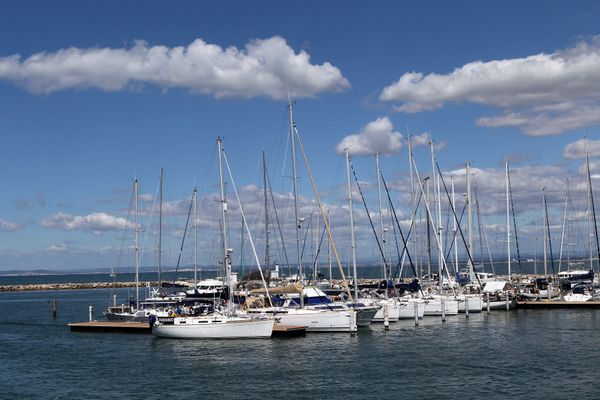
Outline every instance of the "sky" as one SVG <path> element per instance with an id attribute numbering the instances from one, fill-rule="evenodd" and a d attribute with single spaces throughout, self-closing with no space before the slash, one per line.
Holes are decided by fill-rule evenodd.
<path id="1" fill-rule="evenodd" d="M 164 167 L 164 265 L 176 265 L 194 185 L 198 187 L 198 264 L 214 265 L 218 260 L 220 236 L 216 138 L 221 137 L 261 263 L 264 249 L 261 153 L 264 149 L 288 259 L 296 259 L 293 215 L 287 101 L 292 98 L 295 121 L 325 208 L 329 209 L 336 245 L 345 264 L 350 256 L 344 148 L 348 148 L 376 230 L 381 229 L 374 153 L 381 153 L 381 167 L 403 230 L 412 223 L 407 137 L 412 139 L 419 177 L 431 176 L 430 139 L 448 187 L 452 176 L 456 183 L 458 211 L 464 206 L 465 162 L 471 161 L 482 221 L 493 254 L 506 254 L 505 159 L 510 161 L 512 188 L 521 252 L 539 251 L 543 239 L 542 188 L 546 191 L 552 242 L 558 256 L 563 227 L 567 178 L 570 191 L 565 228 L 564 254 L 588 252 L 587 204 L 583 138 L 587 136 L 593 182 L 598 187 L 600 170 L 600 5 L 595 1 L 413 2 L 241 2 L 64 2 L 24 1 L 0 4 L 0 184 L 0 270 L 119 268 L 132 265 L 133 221 L 131 194 L 133 178 L 140 179 L 140 233 L 145 267 L 156 264 L 158 168 Z M 306 263 L 318 246 L 321 229 L 306 166 L 298 154 L 300 203 Z M 378 260 L 379 251 L 356 184 L 352 183 L 359 261 Z M 236 249 L 236 262 L 255 263 L 247 236 L 242 251 L 240 215 L 231 177 L 227 177 L 231 246 Z M 396 256 L 391 211 L 384 193 L 382 203 L 388 258 Z M 284 264 L 283 248 L 277 240 L 279 228 L 270 224 L 273 258 Z M 191 229 L 182 250 L 182 265 L 189 265 L 193 258 Z M 448 201 L 442 201 L 442 226 L 450 225 Z"/>

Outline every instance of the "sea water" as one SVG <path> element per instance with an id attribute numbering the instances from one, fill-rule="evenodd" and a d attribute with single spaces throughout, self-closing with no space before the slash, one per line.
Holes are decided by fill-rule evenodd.
<path id="1" fill-rule="evenodd" d="M 357 336 L 342 333 L 308 334 L 304 337 L 245 340 L 181 340 L 156 338 L 149 334 L 126 334 L 71 332 L 65 323 L 88 320 L 88 305 L 93 305 L 94 318 L 101 318 L 101 312 L 117 293 L 119 303 L 126 300 L 129 290 L 94 290 L 0 293 L 0 399 L 367 399 L 458 399 L 504 398 L 535 399 L 561 398 L 598 399 L 600 310 L 531 310 L 503 311 L 447 317 L 445 324 L 437 317 L 426 318 L 416 328 L 413 321 L 394 322 L 386 332 L 381 324 L 360 329 Z M 57 319 L 52 319 L 52 303 L 57 300 Z"/>

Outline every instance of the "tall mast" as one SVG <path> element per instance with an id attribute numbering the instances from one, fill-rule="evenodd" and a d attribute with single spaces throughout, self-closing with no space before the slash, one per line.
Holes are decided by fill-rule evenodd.
<path id="1" fill-rule="evenodd" d="M 438 264 L 439 288 L 441 294 L 443 290 L 443 276 L 444 252 L 442 238 L 443 227 L 442 224 L 441 195 L 441 189 L 440 184 L 441 180 L 440 176 L 436 173 L 435 166 L 436 161 L 432 139 L 430 141 L 432 163 L 432 172 L 434 180 L 433 182 L 434 186 L 434 192 L 436 196 L 437 206 L 437 212 L 436 210 L 437 217 L 436 234 L 438 238 L 437 242 L 439 243 L 438 250 Z"/>
<path id="2" fill-rule="evenodd" d="M 194 222 L 193 226 L 194 230 L 194 287 L 196 287 L 197 281 L 197 188 L 195 187 L 193 192 L 194 218 Z"/>
<path id="3" fill-rule="evenodd" d="M 295 134 L 294 136 L 295 125 L 293 117 L 293 103 L 288 99 L 289 120 L 290 128 L 290 137 L 292 169 L 292 182 L 293 186 L 294 208 L 295 223 L 297 256 L 298 278 L 302 284 L 304 280 L 301 256 L 300 222 L 298 214 L 298 204 L 297 181 L 296 153 L 295 144 Z M 301 307 L 304 307 L 304 297 L 302 293 L 300 296 Z"/>
<path id="4" fill-rule="evenodd" d="M 222 142 L 220 137 L 217 138 L 218 152 L 219 171 L 221 202 L 222 233 L 223 253 L 223 261 L 225 269 L 227 290 L 228 290 L 228 300 L 227 307 L 230 315 L 232 312 L 232 306 L 233 304 L 231 282 L 231 275 L 230 252 L 228 244 L 227 227 L 227 205 L 225 195 L 225 185 L 223 176 L 222 155 L 223 150 L 222 147 Z"/>
<path id="5" fill-rule="evenodd" d="M 542 207 L 543 205 L 543 220 L 544 218 L 543 225 L 544 229 L 543 236 L 544 240 L 543 247 L 543 258 L 544 272 L 544 276 L 547 277 L 548 276 L 547 265 L 547 239 L 546 232 L 547 228 L 546 207 L 546 201 L 545 186 L 542 190 L 542 194 L 543 194 L 542 198 L 543 202 Z"/>
<path id="6" fill-rule="evenodd" d="M 139 211 L 138 207 L 139 191 L 139 184 L 137 178 L 134 181 L 135 210 L 134 226 L 135 232 L 135 263 L 136 295 L 136 310 L 139 310 L 139 273 L 140 267 L 139 244 L 139 240 L 138 219 Z"/>
<path id="7" fill-rule="evenodd" d="M 350 175 L 350 161 L 348 147 L 343 151 L 345 152 L 346 164 L 347 179 L 348 193 L 349 211 L 350 221 L 351 245 L 352 263 L 352 269 L 354 284 L 354 296 L 355 300 L 358 299 L 358 280 L 357 276 L 356 253 L 356 248 L 354 228 L 353 204 L 352 197 L 352 193 Z"/>
<path id="8" fill-rule="evenodd" d="M 429 279 L 431 279 L 431 231 L 430 233 L 431 225 L 431 215 L 430 210 L 427 206 L 426 211 L 426 218 L 427 246 L 428 264 L 427 262 Z M 427 202 L 430 202 L 430 178 L 425 176 L 424 180 L 426 183 L 426 196 Z"/>
<path id="9" fill-rule="evenodd" d="M 470 162 L 467 162 L 466 167 L 467 198 L 467 225 L 468 235 L 468 253 L 472 255 L 473 247 L 473 232 L 472 209 L 472 204 L 471 181 L 471 166 Z M 471 260 L 469 258 L 468 263 L 469 277 L 472 283 L 475 279 L 474 267 Z"/>
<path id="10" fill-rule="evenodd" d="M 455 271 L 457 274 L 459 270 L 458 265 L 458 259 L 457 236 L 457 223 L 456 218 L 453 218 L 453 231 L 454 241 L 453 245 L 454 247 L 454 257 Z M 456 213 L 456 208 L 455 187 L 454 176 L 450 176 L 451 182 L 451 184 L 452 206 Z"/>
<path id="11" fill-rule="evenodd" d="M 563 216 L 563 220 L 561 234 L 561 240 L 559 256 L 558 272 L 561 272 L 563 253 L 563 249 L 566 230 L 567 221 L 567 217 L 569 197 L 569 181 L 567 177 L 566 183 L 567 187 L 565 195 L 565 203 Z"/>
<path id="12" fill-rule="evenodd" d="M 510 225 L 510 218 L 509 187 L 509 162 L 507 159 L 505 162 L 505 168 L 506 190 L 506 218 L 507 240 L 507 261 L 508 275 L 510 280 L 511 272 L 511 258 Z"/>
<path id="13" fill-rule="evenodd" d="M 592 214 L 592 221 L 594 230 L 593 234 L 595 238 L 597 254 L 599 264 L 600 266 L 600 244 L 598 236 L 598 230 L 596 220 L 595 208 L 593 195 L 593 191 L 590 171 L 589 158 L 587 147 L 587 138 L 584 138 L 585 151 L 586 159 L 586 165 L 588 182 L 588 186 L 589 196 Z M 590 270 L 593 270 L 593 260 L 591 260 L 590 264 Z"/>
<path id="14" fill-rule="evenodd" d="M 411 215 L 416 215 L 415 193 L 413 172 L 412 159 L 412 146 L 410 134 L 407 138 L 408 152 L 409 172 L 411 195 Z M 418 278 L 421 278 L 419 262 L 418 238 L 417 231 L 419 222 L 420 224 L 420 219 L 415 225 L 415 235 L 413 235 L 414 239 L 409 238 L 409 240 L 413 240 L 415 257 L 415 263 L 419 272 Z"/>
<path id="15" fill-rule="evenodd" d="M 163 195 L 163 168 L 161 165 L 160 169 L 159 188 L 159 227 L 158 250 L 158 284 L 161 288 L 162 280 L 162 275 L 161 271 L 162 267 L 162 227 Z"/>
<path id="16" fill-rule="evenodd" d="M 379 153 L 375 154 L 378 195 L 380 226 L 381 239 L 382 253 L 381 261 L 382 267 L 382 278 L 387 281 L 388 278 L 386 269 L 385 258 L 384 259 L 385 251 L 385 233 L 383 217 L 383 212 L 381 196 L 381 174 L 379 158 Z M 387 296 L 387 283 L 386 285 L 386 298 Z"/>
<path id="17" fill-rule="evenodd" d="M 332 278 L 333 280 L 332 273 L 332 265 L 331 248 L 331 244 L 329 240 L 328 241 L 327 254 L 329 270 L 329 276 L 330 284 L 332 284 Z M 327 208 L 327 214 L 326 216 L 328 225 L 331 227 L 330 212 L 329 208 L 328 210 Z"/>
<path id="18" fill-rule="evenodd" d="M 265 238 L 265 266 L 264 264 L 265 272 L 269 270 L 270 261 L 269 248 L 269 226 L 268 203 L 267 180 L 267 171 L 265 153 L 263 149 L 262 153 L 263 173 L 263 178 L 264 192 L 263 190 L 264 200 L 265 218 L 264 222 L 265 224 L 264 228 Z"/>

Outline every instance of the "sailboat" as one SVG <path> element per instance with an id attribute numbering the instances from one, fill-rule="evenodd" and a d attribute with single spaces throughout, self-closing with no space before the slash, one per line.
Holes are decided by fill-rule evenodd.
<path id="1" fill-rule="evenodd" d="M 275 319 L 258 319 L 236 315 L 233 306 L 233 301 L 228 301 L 226 309 L 217 311 L 211 315 L 201 316 L 187 316 L 167 318 L 160 318 L 153 324 L 152 329 L 153 334 L 159 337 L 170 338 L 203 339 L 263 338 L 270 337 L 275 323 Z M 223 151 L 221 138 L 217 138 L 221 203 L 221 212 L 223 252 L 223 262 L 225 266 L 228 295 L 228 299 L 233 299 L 231 280 L 231 255 L 232 249 L 229 249 L 227 231 L 227 203 L 225 199 L 225 190 L 223 174 Z M 242 214 L 246 228 L 245 218 L 242 209 Z M 227 163 L 228 172 L 231 172 Z"/>

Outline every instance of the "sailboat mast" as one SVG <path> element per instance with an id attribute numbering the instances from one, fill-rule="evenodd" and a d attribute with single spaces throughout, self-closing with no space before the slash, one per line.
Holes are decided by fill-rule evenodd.
<path id="1" fill-rule="evenodd" d="M 379 153 L 375 154 L 378 195 L 380 226 L 381 238 L 382 254 L 381 260 L 382 266 L 382 279 L 387 281 L 388 277 L 385 261 L 385 231 L 383 217 L 383 212 L 381 194 L 381 174 L 379 158 Z M 387 296 L 387 284 L 386 286 L 386 298 Z"/>
<path id="2" fill-rule="evenodd" d="M 509 162 L 507 159 L 505 162 L 505 168 L 506 190 L 506 218 L 507 240 L 507 265 L 509 280 L 511 275 L 511 247 L 510 236 L 511 238 L 510 231 L 510 208 L 509 195 L 510 197 L 509 189 Z"/>
<path id="3" fill-rule="evenodd" d="M 194 220 L 194 225 L 193 223 L 194 231 L 194 288 L 196 287 L 197 281 L 197 188 L 195 187 L 193 192 Z"/>
<path id="4" fill-rule="evenodd" d="M 265 243 L 265 263 L 264 267 L 267 272 L 270 264 L 269 247 L 269 224 L 268 203 L 267 180 L 267 171 L 265 153 L 263 149 L 262 153 L 263 175 L 263 182 L 264 188 L 263 192 L 264 198 L 265 220 L 264 219 L 265 227 L 264 225 Z"/>
<path id="5" fill-rule="evenodd" d="M 561 272 L 563 253 L 564 242 L 566 230 L 567 218 L 568 207 L 569 195 L 569 182 L 568 177 L 566 181 L 567 189 L 565 195 L 565 203 L 563 215 L 563 220 L 561 234 L 561 242 L 560 246 L 559 257 L 558 272 Z"/>
<path id="6" fill-rule="evenodd" d="M 594 200 L 590 169 L 589 158 L 587 147 L 587 138 L 584 138 L 585 151 L 586 159 L 586 165 L 588 182 L 588 186 L 589 196 L 592 214 L 592 221 L 594 230 L 594 234 L 596 245 L 597 255 L 599 264 L 600 266 L 600 244 L 598 236 L 598 231 L 596 219 Z M 593 260 L 590 260 L 590 270 L 593 270 Z"/>
<path id="7" fill-rule="evenodd" d="M 290 136 L 292 171 L 292 183 L 293 187 L 294 209 L 295 225 L 296 237 L 297 260 L 298 272 L 298 279 L 302 284 L 304 280 L 303 271 L 300 246 L 301 248 L 300 229 L 300 222 L 298 214 L 298 203 L 297 180 L 296 152 L 295 145 L 295 137 L 294 133 L 295 125 L 293 117 L 293 105 L 291 101 L 288 101 L 290 132 Z M 304 295 L 300 295 L 301 308 L 304 304 Z"/>
<path id="8" fill-rule="evenodd" d="M 162 228 L 163 196 L 163 172 L 164 170 L 162 166 L 160 167 L 159 190 L 159 226 L 158 249 L 158 284 L 160 288 L 162 285 Z"/>
<path id="9" fill-rule="evenodd" d="M 136 297 L 136 310 L 139 310 L 139 273 L 140 267 L 139 244 L 138 216 L 139 214 L 138 204 L 139 194 L 139 184 L 137 179 L 135 179 L 134 182 L 135 209 L 134 225 L 135 233 L 135 261 Z"/>
<path id="10" fill-rule="evenodd" d="M 228 244 L 227 229 L 227 205 L 225 195 L 225 185 L 223 176 L 222 153 L 223 151 L 221 138 L 217 138 L 219 171 L 220 189 L 221 214 L 223 252 L 223 261 L 225 269 L 227 290 L 228 290 L 228 302 L 227 306 L 229 314 L 231 314 L 233 302 L 231 283 L 231 267 L 229 253 L 230 253 Z"/>
<path id="11" fill-rule="evenodd" d="M 453 228 L 454 244 L 453 242 L 454 250 L 454 255 L 455 273 L 458 273 L 459 270 L 458 265 L 458 259 L 457 236 L 457 223 L 456 218 L 453 218 Z M 450 176 L 451 182 L 451 190 L 452 202 L 452 206 L 456 213 L 455 185 L 454 178 L 454 176 Z"/>
<path id="12" fill-rule="evenodd" d="M 440 176 L 436 173 L 435 169 L 435 165 L 436 161 L 434 150 L 433 141 L 430 141 L 431 152 L 432 162 L 432 170 L 434 181 L 434 190 L 436 195 L 437 207 L 437 219 L 436 234 L 438 238 L 437 242 L 439 243 L 438 250 L 438 263 L 439 289 L 441 294 L 443 291 L 443 277 L 444 257 L 444 253 L 442 237 L 443 229 L 442 220 L 441 197 L 441 189 L 440 184 L 441 180 Z"/>
<path id="13" fill-rule="evenodd" d="M 467 198 L 467 219 L 468 241 L 468 253 L 472 255 L 473 247 L 473 232 L 472 209 L 471 172 L 471 166 L 470 162 L 467 162 L 466 167 Z M 472 283 L 475 279 L 474 266 L 469 258 L 468 262 L 469 278 Z"/>
<path id="14" fill-rule="evenodd" d="M 543 236 L 544 240 L 543 247 L 543 258 L 544 272 L 544 276 L 547 277 L 548 276 L 547 265 L 547 241 L 546 232 L 547 228 L 546 207 L 546 201 L 545 186 L 542 190 L 543 196 L 542 195 L 543 202 L 542 207 L 543 205 L 543 225 L 544 229 Z"/>
<path id="15" fill-rule="evenodd" d="M 353 204 L 352 197 L 352 193 L 350 175 L 350 164 L 349 151 L 347 147 L 344 151 L 345 152 L 346 164 L 347 180 L 348 194 L 349 210 L 350 222 L 351 244 L 352 266 L 353 279 L 354 283 L 354 298 L 358 300 L 358 280 L 357 276 L 356 253 L 356 248 L 354 226 Z"/>

